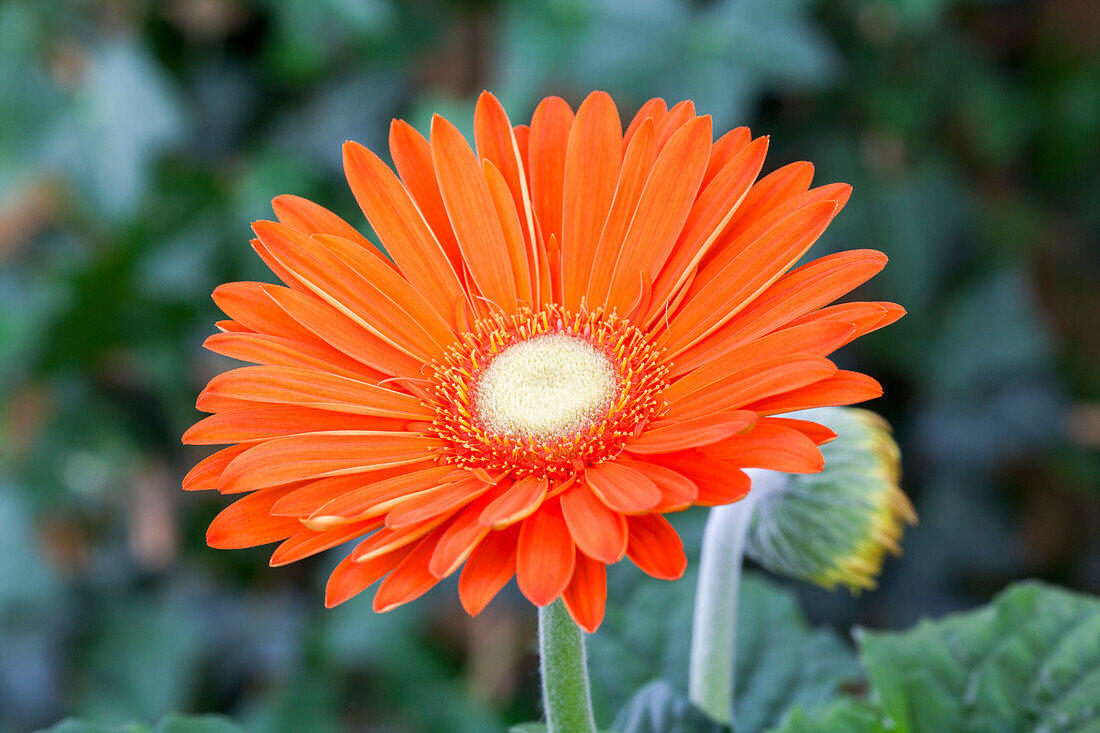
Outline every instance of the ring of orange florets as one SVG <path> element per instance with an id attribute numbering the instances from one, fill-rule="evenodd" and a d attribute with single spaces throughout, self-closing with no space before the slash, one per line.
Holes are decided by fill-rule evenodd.
<path id="1" fill-rule="evenodd" d="M 537 311 L 526 308 L 511 316 L 499 314 L 480 320 L 451 347 L 440 363 L 435 363 L 434 393 L 436 398 L 434 430 L 447 444 L 443 452 L 443 461 L 471 469 L 508 473 L 516 477 L 533 476 L 560 479 L 571 477 L 586 466 L 618 456 L 629 438 L 638 434 L 665 407 L 660 395 L 666 387 L 667 366 L 661 361 L 659 351 L 640 330 L 615 314 L 584 308 L 573 314 L 556 305 L 548 305 Z M 493 430 L 479 417 L 476 407 L 478 379 L 493 358 L 515 342 L 555 333 L 584 339 L 607 355 L 617 377 L 617 389 L 602 417 L 588 422 L 569 436 L 549 438 L 502 434 Z"/>

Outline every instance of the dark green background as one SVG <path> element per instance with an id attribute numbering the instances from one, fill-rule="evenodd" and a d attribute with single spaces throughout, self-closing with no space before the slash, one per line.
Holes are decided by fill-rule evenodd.
<path id="1" fill-rule="evenodd" d="M 857 598 L 802 588 L 804 607 L 816 623 L 890 628 L 984 602 L 1011 580 L 1029 576 L 1100 593 L 1100 245 L 1100 6 L 1093 0 L 974 1 L 938 0 L 636 0 L 491 3 L 378 0 L 190 0 L 101 2 L 6 0 L 0 12 L 0 731 L 24 731 L 74 713 L 107 723 L 155 719 L 168 710 L 230 713 L 253 731 L 485 731 L 537 715 L 532 609 L 511 588 L 474 622 L 463 615 L 450 582 L 410 607 L 375 617 L 366 595 L 330 612 L 322 608 L 323 582 L 336 558 L 328 555 L 287 568 L 269 569 L 264 551 L 221 552 L 204 546 L 204 528 L 225 500 L 180 492 L 179 479 L 204 451 L 179 446 L 199 388 L 227 363 L 199 348 L 218 315 L 208 295 L 221 281 L 269 278 L 248 247 L 249 221 L 270 216 L 269 199 L 280 192 L 309 196 L 360 222 L 340 173 L 340 143 L 350 137 L 381 151 L 392 116 L 421 127 L 438 111 L 468 131 L 476 93 L 491 88 L 518 122 L 549 92 L 577 103 L 592 87 L 609 90 L 626 116 L 651 95 L 693 99 L 723 130 L 744 123 L 772 136 L 768 169 L 802 158 L 816 162 L 819 182 L 845 180 L 856 186 L 852 200 L 815 252 L 873 246 L 892 257 L 887 270 L 860 294 L 901 302 L 910 312 L 901 323 L 845 350 L 841 362 L 880 377 L 888 394 L 872 406 L 894 423 L 904 450 L 906 485 L 923 520 L 906 538 L 904 559 L 888 562 L 881 589 Z M 614 569 L 610 603 L 639 576 L 626 567 Z M 698 545 L 699 512 L 677 519 L 690 547 Z"/>

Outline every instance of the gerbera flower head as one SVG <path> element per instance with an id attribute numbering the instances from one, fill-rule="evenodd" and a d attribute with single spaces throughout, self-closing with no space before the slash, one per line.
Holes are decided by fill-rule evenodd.
<path id="1" fill-rule="evenodd" d="M 652 577 L 677 579 L 686 565 L 680 538 L 663 515 L 692 506 L 733 503 L 750 491 L 745 466 L 806 473 L 820 470 L 827 428 L 775 415 L 806 408 L 859 402 L 881 394 L 874 379 L 838 368 L 826 357 L 837 348 L 900 317 L 903 309 L 887 302 L 828 305 L 880 271 L 887 258 L 871 250 L 843 252 L 794 267 L 849 198 L 845 183 L 811 187 L 812 165 L 796 162 L 760 178 L 768 142 L 741 127 L 713 139 L 710 117 L 697 115 L 691 102 L 648 101 L 625 128 L 609 95 L 595 91 L 574 111 L 559 97 L 542 100 L 529 125 L 512 126 L 498 100 L 485 92 L 476 106 L 474 148 L 448 121 L 436 116 L 427 139 L 400 120 L 389 131 L 394 169 L 353 141 L 343 147 L 347 180 L 381 247 L 324 207 L 290 195 L 273 200 L 277 221 L 255 222 L 253 247 L 283 284 L 234 283 L 218 287 L 213 297 L 228 317 L 205 345 L 217 353 L 254 364 L 215 376 L 196 404 L 209 415 L 186 432 L 185 443 L 229 444 L 190 471 L 184 487 L 243 495 L 214 519 L 207 536 L 212 547 L 235 548 L 278 542 L 271 564 L 280 566 L 358 538 L 359 542 L 328 580 L 326 604 L 339 604 L 380 580 L 373 606 L 380 612 L 415 599 L 451 573 L 461 572 L 458 593 L 467 612 L 477 614 L 513 576 L 529 601 L 542 606 L 560 597 L 581 627 L 594 631 L 604 615 L 606 566 L 627 557 Z"/>

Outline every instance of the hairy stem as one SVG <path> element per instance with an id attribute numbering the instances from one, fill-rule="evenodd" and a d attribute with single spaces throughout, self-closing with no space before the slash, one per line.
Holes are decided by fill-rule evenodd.
<path id="1" fill-rule="evenodd" d="M 573 621 L 560 599 L 538 611 L 540 665 L 544 708 L 550 733 L 595 733 L 596 729 L 591 704 L 584 637 L 582 631 Z"/>
<path id="2" fill-rule="evenodd" d="M 783 480 L 782 474 L 770 471 L 749 469 L 753 487 L 748 495 L 736 503 L 711 509 L 704 533 L 695 601 L 689 671 L 689 698 L 696 706 L 720 723 L 732 724 L 734 716 L 734 668 L 738 595 L 745 544 L 755 504 L 762 494 Z"/>

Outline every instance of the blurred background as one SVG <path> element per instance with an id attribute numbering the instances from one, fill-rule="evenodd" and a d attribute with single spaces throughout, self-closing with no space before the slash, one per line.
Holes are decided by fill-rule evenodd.
<path id="1" fill-rule="evenodd" d="M 27 731 L 75 714 L 106 723 L 155 719 L 168 710 L 227 713 L 257 731 L 490 731 L 538 715 L 533 609 L 510 587 L 479 619 L 466 618 L 449 583 L 411 606 L 375 617 L 366 594 L 330 612 L 322 609 L 323 582 L 339 551 L 273 571 L 264 550 L 224 552 L 205 547 L 205 527 L 226 500 L 181 492 L 179 479 L 205 452 L 181 446 L 179 436 L 197 417 L 193 399 L 209 377 L 230 365 L 199 347 L 218 315 L 209 295 L 217 283 L 270 278 L 248 246 L 250 220 L 271 217 L 269 200 L 280 192 L 302 194 L 362 223 L 340 173 L 340 144 L 350 137 L 382 152 L 391 117 L 404 117 L 423 130 L 433 111 L 469 130 L 476 93 L 493 89 L 516 122 L 527 120 L 538 98 L 555 92 L 576 105 L 592 87 L 612 92 L 626 118 L 648 97 L 690 98 L 724 130 L 743 123 L 771 136 L 768 170 L 801 158 L 816 162 L 819 182 L 849 181 L 855 195 L 816 250 L 878 247 L 892 262 L 860 295 L 901 302 L 910 316 L 846 349 L 840 362 L 880 377 L 887 395 L 870 406 L 892 421 L 902 446 L 907 487 L 921 516 L 901 559 L 888 562 L 880 589 L 860 596 L 797 588 L 813 624 L 890 628 L 985 602 L 1011 580 L 1032 576 L 1091 593 L 1100 592 L 1100 9 L 1095 0 L 565 0 L 505 2 L 364 0 L 3 0 L 0 14 L 0 731 Z M 622 699 L 599 681 L 608 656 L 597 634 L 593 647 L 598 706 Z M 676 521 L 696 553 L 701 513 L 687 513 Z M 612 594 L 642 584 L 633 568 L 616 567 Z"/>

